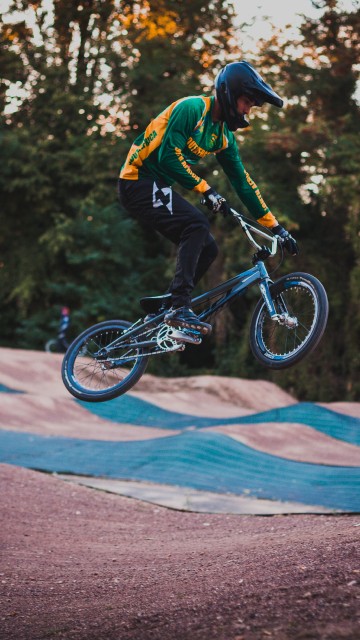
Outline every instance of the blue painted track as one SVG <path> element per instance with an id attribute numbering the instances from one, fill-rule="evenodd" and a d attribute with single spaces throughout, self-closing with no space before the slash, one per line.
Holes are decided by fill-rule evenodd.
<path id="1" fill-rule="evenodd" d="M 360 445 L 360 419 L 338 413 L 312 403 L 301 403 L 248 416 L 229 418 L 206 418 L 176 413 L 162 409 L 152 404 L 132 396 L 125 395 L 114 399 L 110 402 L 92 404 L 80 402 L 83 407 L 100 417 L 117 423 L 121 422 L 136 425 L 178 430 L 188 428 L 202 429 L 211 426 L 233 424 L 250 424 L 270 422 L 291 423 L 298 423 L 310 426 L 319 431 L 331 437 L 336 438 L 351 444 Z"/>
<path id="2" fill-rule="evenodd" d="M 23 392 L 19 390 L 13 389 L 10 388 L 5 385 L 1 384 L 0 385 L 0 392 L 12 393 L 17 394 L 22 394 Z"/>
<path id="3" fill-rule="evenodd" d="M 167 411 L 128 394 L 105 403 L 79 403 L 89 412 L 110 421 L 138 426 L 180 431 L 181 433 L 155 439 L 115 442 L 58 437 L 48 437 L 6 430 L 0 431 L 0 461 L 43 471 L 148 481 L 222 493 L 228 493 L 272 500 L 291 501 L 345 511 L 360 512 L 360 467 L 343 467 L 297 462 L 265 453 L 245 445 L 223 434 L 206 431 L 207 427 L 230 424 L 251 424 L 269 422 L 287 422 L 305 424 L 329 436 L 354 445 L 360 445 L 360 419 L 340 414 L 311 403 L 302 403 L 253 415 L 231 418 L 204 418 Z M 5 393 L 13 391 L 0 386 Z"/>
<path id="4" fill-rule="evenodd" d="M 360 511 L 360 494 L 352 489 L 360 484 L 360 468 L 323 466 L 286 460 L 254 450 L 224 435 L 210 432 L 186 432 L 179 435 L 145 441 L 121 442 L 110 442 L 39 436 L 8 431 L 0 433 L 1 461 L 34 469 L 112 478 L 124 478 L 163 483 L 222 493 L 246 494 L 253 497 L 273 500 L 296 501 L 302 503 L 352 511 Z"/>

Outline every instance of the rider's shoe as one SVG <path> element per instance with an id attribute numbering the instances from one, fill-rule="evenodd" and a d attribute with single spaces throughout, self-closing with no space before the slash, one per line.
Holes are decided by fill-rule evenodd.
<path id="1" fill-rule="evenodd" d="M 186 307 L 182 307 L 178 308 L 171 308 L 164 318 L 165 323 L 171 326 L 176 327 L 181 327 L 195 330 L 199 332 L 204 335 L 210 334 L 212 330 L 212 326 L 209 324 L 201 321 L 195 313 L 190 308 Z"/>

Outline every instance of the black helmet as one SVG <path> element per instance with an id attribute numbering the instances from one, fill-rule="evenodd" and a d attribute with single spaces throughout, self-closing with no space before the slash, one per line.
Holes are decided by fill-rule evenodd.
<path id="1" fill-rule="evenodd" d="M 256 106 L 261 106 L 265 101 L 278 107 L 283 107 L 283 101 L 262 78 L 258 72 L 248 62 L 242 61 L 228 64 L 220 71 L 215 80 L 215 86 L 217 98 L 220 104 L 222 114 L 222 118 L 227 124 L 230 130 L 234 131 L 239 128 L 243 128 L 248 127 L 249 123 L 245 116 L 237 114 L 236 102 L 241 95 L 245 95 L 254 100 Z"/>

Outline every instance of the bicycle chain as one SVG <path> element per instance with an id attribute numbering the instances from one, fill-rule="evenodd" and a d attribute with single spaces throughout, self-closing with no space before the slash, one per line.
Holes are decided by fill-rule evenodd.
<path id="1" fill-rule="evenodd" d="M 145 358 L 156 355 L 161 355 L 166 353 L 171 352 L 183 351 L 185 348 L 185 344 L 179 344 L 169 348 L 163 348 L 159 345 L 157 341 L 159 332 L 162 328 L 168 326 L 164 323 L 156 327 L 156 333 L 152 339 L 154 342 L 154 347 L 158 347 L 160 351 L 153 351 L 149 353 L 143 354 L 139 354 L 133 359 Z M 137 338 L 147 337 L 149 332 L 151 333 L 154 329 L 149 329 L 140 334 Z M 136 341 L 134 341 L 134 346 L 136 345 Z"/>

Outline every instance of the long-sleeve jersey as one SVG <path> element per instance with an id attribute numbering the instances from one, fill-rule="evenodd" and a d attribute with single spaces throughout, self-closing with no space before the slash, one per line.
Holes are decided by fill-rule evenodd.
<path id="1" fill-rule="evenodd" d="M 252 215 L 264 226 L 271 227 L 278 223 L 264 201 L 258 188 L 243 165 L 234 135 L 223 122 L 213 122 L 212 115 L 215 101 L 215 97 L 193 96 L 181 99 L 173 103 L 150 122 L 146 129 L 134 142 L 120 171 L 120 178 L 130 180 L 145 178 L 159 179 L 169 186 L 176 182 L 187 189 L 203 193 L 210 188 L 209 184 L 195 173 L 192 167 L 198 163 L 200 159 L 214 152 L 217 159 L 238 195 Z"/>

